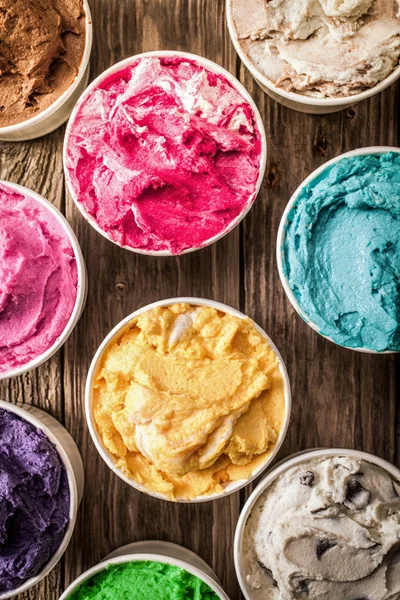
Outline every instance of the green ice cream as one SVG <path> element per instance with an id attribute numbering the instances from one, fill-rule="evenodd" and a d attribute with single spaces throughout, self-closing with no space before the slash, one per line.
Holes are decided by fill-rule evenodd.
<path id="1" fill-rule="evenodd" d="M 284 270 L 290 287 L 306 320 L 312 321 L 323 335 L 344 346 L 378 351 L 400 350 L 400 153 L 386 153 L 382 155 L 367 155 L 344 158 L 325 170 L 302 190 L 288 216 L 283 250 L 284 258 Z"/>
<path id="2" fill-rule="evenodd" d="M 86 581 L 68 597 L 68 600 L 219 600 L 218 596 L 212 591 L 210 587 L 198 578 L 184 570 L 175 566 L 151 561 L 134 561 L 109 566 Z"/>

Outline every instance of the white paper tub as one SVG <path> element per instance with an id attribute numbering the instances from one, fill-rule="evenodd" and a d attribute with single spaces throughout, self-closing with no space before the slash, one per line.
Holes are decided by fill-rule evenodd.
<path id="1" fill-rule="evenodd" d="M 114 473 L 132 487 L 154 497 L 165 500 L 171 500 L 164 495 L 150 491 L 142 485 L 131 478 L 127 477 L 115 464 L 115 459 L 105 448 L 96 427 L 92 410 L 92 383 L 97 374 L 103 353 L 112 341 L 121 335 L 121 333 L 134 318 L 147 311 L 160 306 L 167 306 L 178 303 L 185 303 L 196 306 L 208 306 L 240 318 L 247 318 L 244 314 L 224 304 L 210 300 L 200 298 L 182 297 L 168 299 L 156 302 L 143 307 L 122 320 L 107 336 L 98 349 L 91 364 L 88 374 L 85 393 L 85 405 L 86 417 L 90 433 L 98 451 L 105 462 Z M 250 479 L 230 482 L 222 493 L 209 495 L 187 500 L 176 500 L 182 503 L 190 503 L 205 502 L 224 497 L 241 489 L 247 485 L 260 475 L 273 460 L 280 448 L 286 435 L 289 424 L 291 409 L 291 395 L 289 378 L 282 357 L 274 344 L 267 334 L 258 326 L 254 323 L 257 330 L 267 341 L 279 359 L 280 370 L 284 381 L 285 395 L 285 414 L 284 423 L 275 446 L 264 462 L 254 470 Z"/>
<path id="2" fill-rule="evenodd" d="M 116 550 L 108 556 L 100 563 L 83 574 L 70 585 L 60 598 L 60 600 L 66 600 L 82 583 L 108 566 L 118 564 L 135 561 L 148 561 L 159 562 L 179 567 L 197 577 L 206 583 L 218 596 L 222 600 L 230 600 L 221 587 L 216 575 L 206 562 L 193 552 L 181 546 L 167 542 L 157 541 L 145 541 L 129 544 Z"/>
<path id="3" fill-rule="evenodd" d="M 79 505 L 82 498 L 84 486 L 84 472 L 82 460 L 78 449 L 73 439 L 66 429 L 52 416 L 38 408 L 28 405 L 21 407 L 0 400 L 0 408 L 15 414 L 42 431 L 55 446 L 65 467 L 69 483 L 70 497 L 70 520 L 63 541 L 54 555 L 38 575 L 29 579 L 18 588 L 0 595 L 0 600 L 5 600 L 23 593 L 37 584 L 48 575 L 58 562 L 64 553 L 69 543 L 74 530 Z"/>
<path id="4" fill-rule="evenodd" d="M 339 344 L 330 337 L 321 333 L 320 329 L 301 308 L 296 298 L 291 289 L 285 273 L 285 266 L 284 247 L 286 230 L 289 215 L 303 189 L 324 172 L 328 168 L 344 158 L 367 155 L 378 155 L 390 152 L 400 152 L 400 149 L 395 147 L 376 146 L 358 149 L 342 154 L 328 161 L 309 175 L 296 190 L 290 199 L 283 213 L 278 230 L 277 239 L 276 251 L 279 276 L 285 292 L 289 300 L 293 307 L 303 320 L 314 330 L 322 336 L 334 343 L 349 350 L 372 354 L 378 354 L 397 353 L 393 351 L 386 351 L 380 352 L 364 348 L 353 348 Z"/>
<path id="5" fill-rule="evenodd" d="M 235 534 L 234 547 L 234 557 L 236 573 L 242 592 L 246 600 L 256 600 L 257 596 L 255 591 L 247 584 L 246 575 L 242 553 L 243 537 L 248 519 L 256 502 L 268 487 L 281 475 L 289 469 L 310 460 L 319 458 L 339 456 L 358 458 L 362 460 L 378 466 L 388 473 L 394 479 L 400 482 L 400 469 L 383 459 L 371 454 L 355 450 L 336 448 L 323 448 L 321 449 L 310 449 L 296 453 L 278 463 L 266 476 L 255 489 L 248 499 L 242 510 L 237 526 Z M 266 599 L 274 596 L 266 595 Z"/>
<path id="6" fill-rule="evenodd" d="M 0 180 L 0 183 L 6 186 L 20 194 L 36 201 L 52 214 L 58 221 L 64 230 L 70 241 L 76 259 L 78 279 L 76 299 L 73 311 L 64 330 L 49 349 L 32 360 L 21 366 L 6 372 L 0 374 L 0 380 L 16 377 L 26 372 L 36 368 L 45 362 L 59 350 L 72 332 L 82 313 L 86 302 L 87 294 L 87 274 L 84 260 L 79 243 L 69 223 L 56 207 L 37 193 L 27 188 L 17 184 Z"/>
<path id="7" fill-rule="evenodd" d="M 253 77 L 256 82 L 267 95 L 271 97 L 280 104 L 286 107 L 299 112 L 313 114 L 327 114 L 336 112 L 347 109 L 363 100 L 379 93 L 388 87 L 400 77 L 400 65 L 386 78 L 373 87 L 360 93 L 350 96 L 339 98 L 318 98 L 307 96 L 293 92 L 286 92 L 278 87 L 271 81 L 257 68 L 244 51 L 240 43 L 234 21 L 232 0 L 226 0 L 226 10 L 228 27 L 231 39 L 237 53 L 241 60 Z M 251 10 L 251 0 L 249 0 L 249 10 Z"/>
<path id="8" fill-rule="evenodd" d="M 69 88 L 46 109 L 39 113 L 35 116 L 20 123 L 4 127 L 0 127 L 0 140 L 5 141 L 25 141 L 43 136 L 53 131 L 62 125 L 68 118 L 75 104 L 87 85 L 89 77 L 89 61 L 91 52 L 93 32 L 92 21 L 88 0 L 83 0 L 83 4 L 86 17 L 86 40 L 84 52 L 81 65 L 78 73 L 74 81 Z"/>
<path id="9" fill-rule="evenodd" d="M 247 204 L 243 210 L 226 229 L 211 238 L 200 247 L 186 249 L 179 254 L 184 254 L 202 249 L 221 239 L 236 227 L 244 218 L 253 205 L 261 186 L 265 172 L 267 153 L 267 146 L 265 130 L 261 116 L 255 103 L 251 96 L 238 80 L 229 72 L 216 63 L 198 55 L 176 51 L 154 51 L 136 55 L 117 63 L 105 71 L 94 80 L 83 94 L 72 112 L 67 128 L 64 143 L 64 169 L 66 181 L 69 192 L 82 215 L 94 229 L 104 237 L 115 244 L 135 253 L 153 256 L 177 256 L 166 250 L 158 251 L 151 251 L 121 245 L 113 240 L 109 236 L 97 223 L 93 216 L 88 213 L 73 190 L 66 159 L 70 133 L 73 128 L 75 118 L 81 105 L 93 89 L 112 74 L 119 71 L 143 58 L 150 57 L 167 57 L 174 56 L 195 61 L 207 70 L 224 76 L 249 104 L 254 112 L 256 124 L 261 136 L 261 150 L 259 174 L 253 200 Z"/>

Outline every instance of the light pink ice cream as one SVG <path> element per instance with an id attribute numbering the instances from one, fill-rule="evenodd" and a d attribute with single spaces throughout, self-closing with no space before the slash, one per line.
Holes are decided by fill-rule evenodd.
<path id="1" fill-rule="evenodd" d="M 211 238 L 233 226 L 235 220 L 255 199 L 261 159 L 261 136 L 256 124 L 254 111 L 248 102 L 224 76 L 205 69 L 193 59 L 174 57 L 144 57 L 106 77 L 85 95 L 71 123 L 66 152 L 66 166 L 72 189 L 77 199 L 101 229 L 118 244 L 147 251 L 169 251 L 179 255 L 184 249 L 202 247 Z"/>
<path id="2" fill-rule="evenodd" d="M 78 279 L 75 255 L 68 236 L 55 216 L 35 199 L 27 195 L 23 195 L 7 185 L 0 184 L 0 373 L 4 373 L 24 365 L 49 349 L 65 329 L 73 310 L 76 300 Z"/>

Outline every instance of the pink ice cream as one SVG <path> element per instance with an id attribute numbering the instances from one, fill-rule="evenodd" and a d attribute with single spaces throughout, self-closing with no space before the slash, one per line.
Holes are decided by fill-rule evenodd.
<path id="1" fill-rule="evenodd" d="M 78 279 L 75 255 L 66 232 L 53 214 L 33 198 L 22 194 L 5 184 L 0 184 L 0 373 L 4 373 L 24 365 L 49 349 L 65 329 L 73 310 L 76 300 Z"/>
<path id="2" fill-rule="evenodd" d="M 118 244 L 146 251 L 167 251 L 179 255 L 184 249 L 202 247 L 213 237 L 233 227 L 236 219 L 255 199 L 261 159 L 261 137 L 252 107 L 225 76 L 206 69 L 190 58 L 174 57 L 144 57 L 108 76 L 85 94 L 72 118 L 66 149 L 66 167 L 70 185 L 75 197 L 99 228 Z"/>

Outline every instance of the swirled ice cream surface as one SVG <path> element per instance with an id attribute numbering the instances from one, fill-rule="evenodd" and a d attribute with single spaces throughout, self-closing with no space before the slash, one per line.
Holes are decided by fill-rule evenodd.
<path id="1" fill-rule="evenodd" d="M 230 482 L 248 479 L 255 470 L 266 461 L 278 441 L 285 419 L 284 382 L 277 354 L 250 320 L 237 317 L 207 306 L 193 306 L 181 303 L 163 307 L 155 307 L 137 316 L 108 347 L 101 360 L 93 388 L 93 416 L 104 446 L 124 473 L 146 489 L 174 500 L 221 494 Z"/>
<path id="2" fill-rule="evenodd" d="M 353 95 L 373 87 L 388 76 L 399 65 L 400 47 L 400 0 L 231 0 L 233 18 L 240 43 L 257 70 L 278 87 L 286 91 L 320 97 L 340 97 Z"/>
<path id="3" fill-rule="evenodd" d="M 150 561 L 133 561 L 120 564 L 110 564 L 103 570 L 91 577 L 83 583 L 73 592 L 68 596 L 69 600 L 178 600 L 219 600 L 217 594 L 204 582 L 194 575 L 177 566 Z"/>
<path id="4" fill-rule="evenodd" d="M 71 124 L 66 151 L 66 165 L 72 189 L 78 201 L 100 229 L 118 244 L 146 251 L 167 251 L 178 255 L 185 249 L 201 247 L 210 239 L 232 227 L 236 219 L 255 199 L 261 156 L 261 136 L 256 124 L 254 112 L 248 101 L 238 92 L 225 75 L 217 74 L 186 58 L 172 57 L 144 57 L 108 76 L 99 83 L 84 97 Z"/>
<path id="5" fill-rule="evenodd" d="M 68 234 L 54 215 L 34 198 L 18 191 L 6 184 L 0 184 L 0 373 L 4 373 L 24 365 L 41 355 L 51 347 L 63 332 L 68 323 L 76 303 L 78 280 L 76 258 Z"/>
<path id="6" fill-rule="evenodd" d="M 367 155 L 346 157 L 328 167 L 302 189 L 287 217 L 283 250 L 284 268 L 288 282 L 305 319 L 314 323 L 320 332 L 342 346 L 379 351 L 395 351 L 400 349 L 400 153 L 386 153 L 381 155 Z"/>
<path id="7" fill-rule="evenodd" d="M 313 459 L 290 468 L 276 479 L 263 493 L 256 502 L 244 530 L 242 553 L 248 589 L 254 600 L 270 599 L 279 600 L 312 599 L 335 600 L 398 600 L 400 596 L 400 486 L 388 473 L 378 466 L 360 459 L 343 456 Z"/>
<path id="8" fill-rule="evenodd" d="M 34 117 L 54 103 L 74 82 L 80 70 L 86 42 L 86 17 L 82 0 L 0 0 L 0 127 L 10 126 Z"/>
<path id="9" fill-rule="evenodd" d="M 69 521 L 70 503 L 70 494 L 66 469 L 56 448 L 41 430 L 10 411 L 0 409 L 0 594 L 15 590 L 31 578 L 39 574 L 56 553 L 64 538 Z"/>

